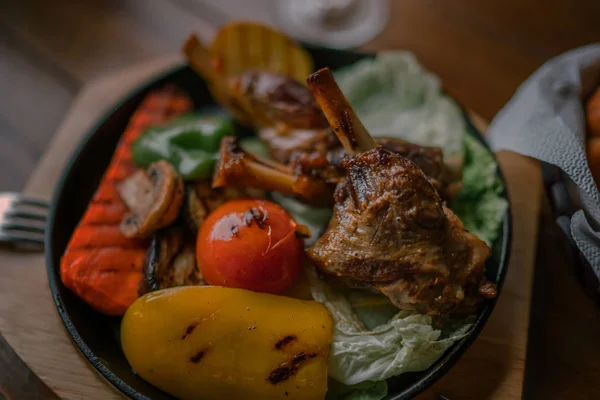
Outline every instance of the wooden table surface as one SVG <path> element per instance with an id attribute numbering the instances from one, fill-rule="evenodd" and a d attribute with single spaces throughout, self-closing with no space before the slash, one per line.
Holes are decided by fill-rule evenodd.
<path id="1" fill-rule="evenodd" d="M 75 94 L 86 81 L 134 63 L 177 51 L 186 35 L 192 31 L 208 37 L 215 27 L 232 17 L 275 22 L 270 0 L 144 0 L 87 0 L 0 1 L 0 190 L 20 190 L 46 147 Z M 490 120 L 510 97 L 521 81 L 548 59 L 568 49 L 600 40 L 600 3 L 596 0 L 507 0 L 500 2 L 469 0 L 392 0 L 391 23 L 382 34 L 363 48 L 372 51 L 387 48 L 400 48 L 412 50 L 424 65 L 440 76 L 448 92 L 460 102 Z M 533 300 L 524 397 L 534 399 L 599 399 L 600 393 L 600 317 L 592 300 L 584 295 L 569 268 L 571 261 L 562 249 L 560 236 L 546 206 L 542 215 Z M 56 397 L 26 366 L 0 336 L 0 399 L 47 399 Z"/>

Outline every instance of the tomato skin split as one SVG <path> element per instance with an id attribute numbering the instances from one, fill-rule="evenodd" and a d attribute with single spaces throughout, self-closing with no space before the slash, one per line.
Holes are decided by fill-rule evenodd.
<path id="1" fill-rule="evenodd" d="M 212 285 L 249 289 L 254 291 L 278 294 L 285 292 L 298 280 L 303 263 L 303 241 L 296 236 L 296 223 L 286 211 L 277 204 L 262 200 L 240 199 L 225 203 L 210 214 L 201 227 L 197 239 L 197 259 L 205 280 Z"/>

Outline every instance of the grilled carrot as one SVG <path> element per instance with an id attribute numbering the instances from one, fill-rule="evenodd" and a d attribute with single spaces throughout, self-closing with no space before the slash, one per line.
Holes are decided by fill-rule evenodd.
<path id="1" fill-rule="evenodd" d="M 128 177 L 134 172 L 138 169 L 132 161 L 124 161 L 117 164 L 109 166 L 105 173 L 105 179 L 110 180 L 121 181 Z M 122 160 L 126 160 L 126 157 L 131 157 L 131 154 L 127 155 L 124 151 L 120 151 L 115 156 Z"/>
<path id="2" fill-rule="evenodd" d="M 132 158 L 131 145 L 148 127 L 165 121 L 171 117 L 190 111 L 192 107 L 191 99 L 172 87 L 165 87 L 149 94 L 132 117 L 118 144 L 112 159 L 92 200 L 74 233 L 61 260 L 61 278 L 64 284 L 95 309 L 107 315 L 122 315 L 130 304 L 138 297 L 138 290 L 147 242 L 143 240 L 125 238 L 120 231 L 119 225 L 127 210 L 117 191 L 116 186 L 136 170 Z"/>
<path id="3" fill-rule="evenodd" d="M 69 245 L 70 250 L 78 249 L 101 248 L 108 247 L 116 247 L 132 249 L 144 247 L 146 241 L 138 239 L 128 239 L 122 235 L 119 224 L 108 225 L 86 224 L 83 220 L 79 226 Z"/>
<path id="4" fill-rule="evenodd" d="M 90 203 L 87 211 L 81 222 L 82 225 L 119 225 L 122 219 L 124 214 L 128 211 L 126 206 L 121 203 L 110 204 L 94 203 Z"/>

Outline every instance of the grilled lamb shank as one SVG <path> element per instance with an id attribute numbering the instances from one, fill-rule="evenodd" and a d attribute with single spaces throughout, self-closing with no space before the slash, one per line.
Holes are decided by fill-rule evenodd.
<path id="1" fill-rule="evenodd" d="M 334 212 L 327 231 L 308 251 L 309 258 L 322 272 L 339 278 L 350 286 L 374 290 L 383 293 L 399 308 L 436 316 L 473 312 L 482 299 L 496 297 L 496 287 L 484 280 L 484 264 L 490 253 L 488 246 L 474 235 L 466 231 L 458 217 L 445 206 L 439 194 L 420 168 L 412 161 L 377 144 L 370 136 L 344 97 L 328 70 L 321 70 L 310 76 L 308 82 L 334 131 L 351 157 L 344 159 L 341 164 L 345 171 L 345 179 L 336 187 Z"/>

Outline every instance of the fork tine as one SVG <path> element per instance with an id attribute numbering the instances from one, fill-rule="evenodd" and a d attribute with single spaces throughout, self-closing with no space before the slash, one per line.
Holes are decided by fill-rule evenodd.
<path id="1" fill-rule="evenodd" d="M 0 194 L 0 242 L 6 243 L 12 245 L 17 250 L 38 250 L 44 247 L 44 235 L 46 216 L 49 206 L 47 202 L 42 199 L 29 196 L 24 196 L 18 193 L 5 192 Z"/>
<path id="2" fill-rule="evenodd" d="M 6 218 L 13 218 L 26 219 L 40 221 L 45 222 L 47 217 L 45 213 L 34 211 L 32 211 L 10 210 L 5 214 Z"/>
<path id="3" fill-rule="evenodd" d="M 16 222 L 5 222 L 4 224 L 0 225 L 0 229 L 4 230 L 29 232 L 43 234 L 45 230 L 43 225 L 32 225 L 24 223 Z"/>
<path id="4" fill-rule="evenodd" d="M 44 239 L 43 235 L 31 234 L 24 234 L 17 231 L 12 232 L 0 232 L 0 242 L 7 242 L 15 244 L 29 244 L 44 245 Z"/>
<path id="5" fill-rule="evenodd" d="M 47 201 L 27 196 L 19 196 L 16 200 L 15 205 L 18 206 L 22 205 L 26 206 L 30 206 L 42 208 L 47 209 L 49 208 L 49 205 Z"/>

